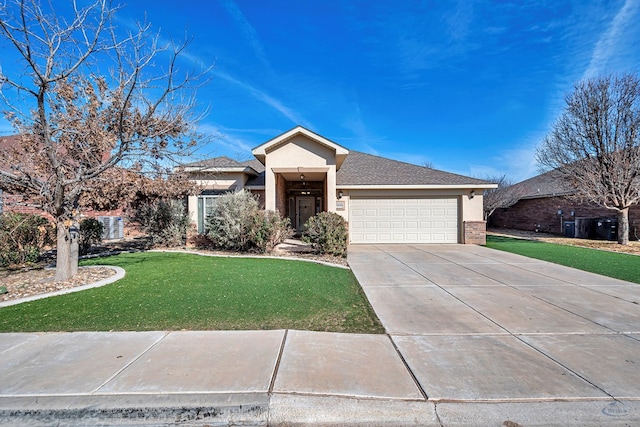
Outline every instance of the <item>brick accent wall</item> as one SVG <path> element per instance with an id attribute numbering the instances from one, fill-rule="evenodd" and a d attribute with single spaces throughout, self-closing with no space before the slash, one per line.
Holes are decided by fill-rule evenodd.
<path id="1" fill-rule="evenodd" d="M 282 215 L 286 215 L 288 201 L 287 197 L 286 188 L 287 182 L 281 174 L 276 174 L 276 210 Z"/>
<path id="2" fill-rule="evenodd" d="M 467 244 L 486 245 L 486 221 L 464 221 L 464 243 Z"/>
<path id="3" fill-rule="evenodd" d="M 41 209 L 39 205 L 31 203 L 21 195 L 15 195 L 4 192 L 0 193 L 0 213 L 15 213 L 39 215 L 44 217 L 51 221 L 52 221 L 52 217 Z"/>
<path id="4" fill-rule="evenodd" d="M 499 227 L 530 231 L 535 231 L 559 234 L 565 234 L 560 221 L 573 221 L 577 218 L 617 218 L 617 212 L 591 203 L 582 203 L 567 197 L 549 197 L 543 198 L 521 200 L 513 206 L 503 209 L 497 209 L 489 218 L 489 227 Z M 640 234 L 640 206 L 632 206 L 629 212 L 630 238 L 634 238 L 635 233 Z M 557 213 L 561 210 L 562 214 Z"/>

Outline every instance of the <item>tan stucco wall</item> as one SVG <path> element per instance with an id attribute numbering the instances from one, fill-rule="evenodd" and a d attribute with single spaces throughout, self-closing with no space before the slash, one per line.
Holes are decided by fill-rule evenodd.
<path id="1" fill-rule="evenodd" d="M 188 196 L 187 201 L 187 207 L 190 220 L 192 224 L 197 224 L 197 196 Z"/>
<path id="2" fill-rule="evenodd" d="M 237 173 L 208 173 L 205 172 L 197 174 L 192 174 L 192 180 L 203 190 L 209 189 L 222 190 L 233 188 L 237 190 L 243 189 L 248 179 L 247 175 L 239 172 Z M 195 224 L 197 224 L 197 196 L 189 196 L 187 202 L 187 206 L 190 219 Z"/>
<path id="3" fill-rule="evenodd" d="M 481 190 L 475 190 L 475 195 L 472 199 L 469 196 L 470 191 L 467 191 L 465 195 L 462 196 L 462 221 L 483 221 L 483 198 Z"/>
<path id="4" fill-rule="evenodd" d="M 196 184 L 204 189 L 223 189 L 234 188 L 239 190 L 243 188 L 248 178 L 248 176 L 242 173 L 207 174 L 202 173 L 197 175 L 192 178 L 196 183 Z"/>
<path id="5" fill-rule="evenodd" d="M 302 135 L 298 135 L 285 143 L 271 149 L 266 154 L 265 165 L 266 169 L 265 174 L 265 208 L 268 210 L 277 210 L 280 206 L 277 205 L 276 189 L 276 174 L 272 169 L 285 168 L 301 168 L 328 167 L 326 178 L 327 186 L 327 205 L 330 211 L 335 211 L 335 193 L 336 169 L 335 152 L 330 148 L 316 142 Z"/>

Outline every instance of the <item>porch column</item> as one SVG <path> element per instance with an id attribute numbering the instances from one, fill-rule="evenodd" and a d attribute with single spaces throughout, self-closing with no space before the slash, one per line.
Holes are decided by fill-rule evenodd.
<path id="1" fill-rule="evenodd" d="M 266 168 L 265 173 L 265 210 L 276 210 L 276 177 L 274 172 L 270 168 Z"/>
<path id="2" fill-rule="evenodd" d="M 326 180 L 327 180 L 326 186 L 327 210 L 329 212 L 336 212 L 336 199 L 337 201 L 336 192 L 336 166 L 331 166 L 327 172 Z"/>

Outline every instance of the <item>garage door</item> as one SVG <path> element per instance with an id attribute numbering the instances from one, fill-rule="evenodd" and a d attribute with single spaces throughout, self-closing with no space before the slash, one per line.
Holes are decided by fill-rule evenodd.
<path id="1" fill-rule="evenodd" d="M 458 201 L 457 197 L 445 198 L 359 198 L 351 197 L 349 205 L 349 230 L 351 243 L 458 243 Z"/>

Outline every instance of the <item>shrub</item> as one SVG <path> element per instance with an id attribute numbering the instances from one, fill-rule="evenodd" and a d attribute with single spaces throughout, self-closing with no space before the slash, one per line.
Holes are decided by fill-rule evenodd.
<path id="1" fill-rule="evenodd" d="M 265 252 L 270 251 L 278 244 L 291 235 L 291 230 L 289 226 L 289 220 L 280 218 L 277 212 L 261 210 L 255 197 L 246 190 L 230 193 L 220 196 L 206 221 L 207 231 L 207 236 L 214 248 L 243 252 L 250 251 Z"/>
<path id="2" fill-rule="evenodd" d="M 162 200 L 162 199 L 141 204 L 135 209 L 131 219 L 139 224 L 143 232 L 150 237 L 152 246 L 162 246 L 166 247 L 181 246 L 185 244 L 187 232 L 190 222 L 188 215 L 185 210 L 183 203 L 176 200 Z"/>
<path id="3" fill-rule="evenodd" d="M 91 247 L 92 246 L 98 244 L 102 241 L 102 236 L 104 227 L 102 223 L 94 218 L 86 218 L 80 221 L 79 246 L 80 255 L 86 255 Z"/>
<path id="4" fill-rule="evenodd" d="M 44 247 L 53 244 L 55 237 L 54 227 L 44 218 L 36 215 L 13 213 L 5 213 L 0 215 L 0 266 L 5 267 L 11 265 L 20 265 L 37 262 Z"/>
<path id="5" fill-rule="evenodd" d="M 305 230 L 302 235 L 302 240 L 307 243 L 311 243 L 312 247 L 319 253 L 345 257 L 347 250 L 347 242 L 348 234 L 345 220 L 341 215 L 331 212 L 322 212 L 310 218 L 305 224 Z"/>
<path id="6" fill-rule="evenodd" d="M 236 251 L 248 251 L 251 246 L 251 235 L 253 226 L 254 218 L 259 210 L 258 202 L 249 191 L 241 190 L 243 191 L 228 193 L 217 198 L 216 203 L 206 220 L 207 235 L 211 240 L 214 246 L 218 248 Z"/>
<path id="7" fill-rule="evenodd" d="M 251 236 L 251 240 L 257 251 L 261 253 L 270 252 L 279 244 L 293 235 L 293 231 L 290 226 L 290 219 L 281 217 L 277 212 L 260 210 L 254 217 L 254 222 Z"/>

